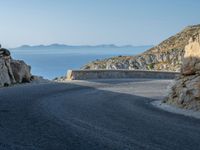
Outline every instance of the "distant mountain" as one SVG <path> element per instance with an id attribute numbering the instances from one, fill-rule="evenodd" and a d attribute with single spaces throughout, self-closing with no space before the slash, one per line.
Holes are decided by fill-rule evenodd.
<path id="1" fill-rule="evenodd" d="M 117 46 L 113 44 L 109 44 L 95 45 L 94 46 L 90 45 L 80 45 L 76 46 L 61 44 L 52 44 L 50 45 L 37 45 L 33 46 L 27 45 L 23 45 L 19 47 L 13 48 L 10 49 L 13 50 L 46 50 L 46 49 L 50 50 L 50 49 L 54 50 L 57 49 L 55 50 L 62 49 L 80 49 L 82 48 L 87 49 L 85 48 L 89 49 L 106 48 L 117 49 L 124 48 L 131 49 L 131 48 L 135 49 L 139 48 L 137 49 L 148 49 L 154 46 L 150 45 L 138 46 L 127 45 L 121 46 Z"/>

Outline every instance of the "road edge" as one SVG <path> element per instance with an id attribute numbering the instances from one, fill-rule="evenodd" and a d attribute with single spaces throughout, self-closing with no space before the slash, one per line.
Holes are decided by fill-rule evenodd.
<path id="1" fill-rule="evenodd" d="M 163 104 L 161 100 L 157 100 L 150 103 L 153 105 L 153 106 L 166 111 L 177 114 L 182 115 L 189 117 L 195 118 L 196 119 L 200 119 L 200 112 L 198 111 L 191 110 L 187 110 L 182 108 L 179 108 L 175 106 L 164 103 Z"/>

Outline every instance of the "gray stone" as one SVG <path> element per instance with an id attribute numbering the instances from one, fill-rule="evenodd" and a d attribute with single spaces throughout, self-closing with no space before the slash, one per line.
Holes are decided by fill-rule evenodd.
<path id="1" fill-rule="evenodd" d="M 31 76 L 32 76 L 30 72 L 31 68 L 31 67 L 26 64 L 25 63 L 24 61 L 16 60 L 11 60 L 11 66 L 15 80 L 17 81 L 15 82 L 21 83 L 26 82 L 30 82 L 31 80 Z"/>

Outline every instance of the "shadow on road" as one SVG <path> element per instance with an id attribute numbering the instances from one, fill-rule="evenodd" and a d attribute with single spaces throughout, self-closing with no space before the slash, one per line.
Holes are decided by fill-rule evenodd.
<path id="1" fill-rule="evenodd" d="M 153 81 L 157 79 L 120 79 L 116 82 L 117 79 L 98 79 L 96 80 L 85 80 L 83 81 L 98 83 L 107 83 L 110 82 L 108 83 L 114 85 L 117 84 L 123 83 L 138 82 Z"/>

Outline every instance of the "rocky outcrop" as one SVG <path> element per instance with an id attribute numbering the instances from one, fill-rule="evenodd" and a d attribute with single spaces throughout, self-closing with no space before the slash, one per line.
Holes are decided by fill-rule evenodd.
<path id="1" fill-rule="evenodd" d="M 30 82 L 32 77 L 30 72 L 31 68 L 23 61 L 17 60 L 15 60 L 11 58 L 9 50 L 2 48 L 0 48 L 0 87 L 2 86 L 6 86 L 17 83 Z"/>
<path id="2" fill-rule="evenodd" d="M 83 69 L 129 69 L 152 70 L 173 71 L 180 71 L 182 60 L 184 53 L 184 49 L 185 47 L 188 43 L 189 39 L 192 35 L 197 34 L 200 30 L 200 25 L 196 25 L 194 26 L 190 26 L 185 28 L 184 30 L 177 34 L 169 38 L 158 45 L 152 48 L 140 55 L 134 56 L 129 56 L 115 57 L 106 59 L 99 61 L 94 61 L 81 68 Z"/>
<path id="3" fill-rule="evenodd" d="M 200 31 L 199 34 L 195 35 L 189 40 L 189 44 L 185 47 L 185 54 L 183 59 L 183 63 L 181 69 L 181 75 L 175 82 L 171 89 L 170 93 L 164 102 L 168 103 L 169 104 L 177 105 L 177 106 L 189 109 L 198 110 L 199 112 L 200 108 Z"/>

